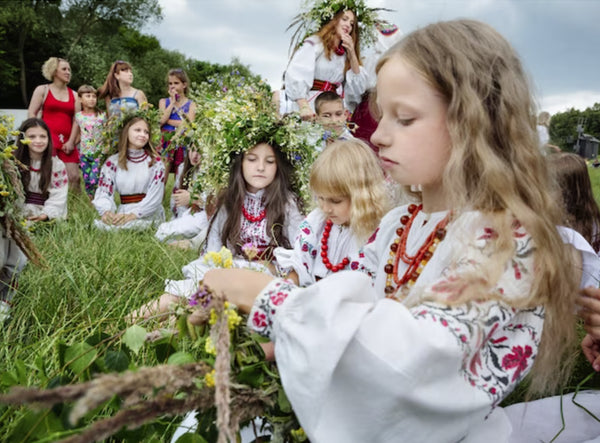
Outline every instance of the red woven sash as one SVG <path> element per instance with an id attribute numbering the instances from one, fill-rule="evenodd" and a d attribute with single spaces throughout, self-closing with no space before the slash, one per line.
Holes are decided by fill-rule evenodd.
<path id="1" fill-rule="evenodd" d="M 145 198 L 146 194 L 145 193 L 142 193 L 138 194 L 120 195 L 120 200 L 121 204 L 126 204 L 137 203 L 141 201 Z"/>

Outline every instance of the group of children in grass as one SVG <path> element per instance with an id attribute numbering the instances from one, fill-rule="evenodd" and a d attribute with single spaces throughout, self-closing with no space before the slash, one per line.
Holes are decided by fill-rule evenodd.
<path id="1" fill-rule="evenodd" d="M 592 290 L 580 297 L 578 287 L 596 283 L 600 266 L 597 251 L 600 214 L 590 193 L 582 203 L 591 218 L 585 228 L 554 191 L 549 167 L 538 146 L 531 95 L 523 67 L 509 43 L 489 26 L 474 21 L 459 20 L 429 25 L 406 36 L 378 61 L 375 99 L 378 125 L 371 139 L 379 154 L 347 131 L 343 100 L 334 92 L 322 92 L 314 103 L 318 121 L 332 134 L 312 165 L 297 165 L 290 161 L 295 139 L 273 140 L 279 116 L 262 129 L 262 139 L 250 141 L 243 151 L 231 153 L 228 185 L 204 208 L 208 198 L 198 198 L 187 189 L 203 159 L 190 148 L 179 171 L 172 200 L 178 218 L 166 223 L 162 203 L 167 168 L 151 142 L 150 123 L 138 117 L 131 118 L 119 134 L 118 151 L 102 165 L 92 203 L 101 216 L 94 224 L 102 229 L 157 227 L 160 241 L 180 233 L 200 244 L 200 258 L 184 268 L 184 280 L 167 280 L 165 293 L 133 313 L 135 321 L 165 313 L 203 285 L 224 295 L 248 316 L 248 327 L 271 339 L 285 391 L 310 441 L 509 441 L 512 426 L 498 405 L 530 371 L 532 393 L 552 392 L 567 379 L 575 339 L 575 305 L 579 305 L 588 333 L 583 349 L 591 363 L 600 364 L 600 341 L 597 293 Z M 27 167 L 21 177 L 27 193 L 26 209 L 32 221 L 66 216 L 67 175 L 60 161 L 51 155 L 49 130 L 41 119 L 28 119 L 21 127 L 16 157 Z M 309 167 L 315 209 L 305 208 L 292 179 L 298 167 Z M 203 252 L 231 249 L 238 269 L 211 269 L 202 258 Z M 386 187 L 386 176 L 406 188 L 405 203 L 397 205 Z M 175 92 L 163 105 L 169 114 L 179 98 Z M 572 229 L 556 227 L 567 224 L 578 229 L 585 238 Z"/>

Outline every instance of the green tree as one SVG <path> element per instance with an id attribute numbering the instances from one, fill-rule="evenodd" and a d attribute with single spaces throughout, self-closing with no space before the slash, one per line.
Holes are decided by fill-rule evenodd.
<path id="1" fill-rule="evenodd" d="M 68 59 L 72 62 L 74 74 L 72 81 L 75 86 L 83 82 L 95 84 L 99 76 L 94 67 L 98 66 L 98 56 L 109 61 L 121 46 L 115 39 L 122 29 L 137 30 L 149 22 L 162 20 L 161 11 L 158 0 L 64 0 L 24 0 L 4 2 L 0 14 L 0 33 L 6 36 L 0 42 L 0 49 L 6 61 L 0 67 L 4 84 L 0 85 L 0 91 L 3 98 L 3 106 L 16 107 L 27 106 L 33 88 L 38 84 L 45 82 L 40 73 L 40 67 L 49 56 L 60 56 Z M 78 63 L 82 65 L 86 76 L 80 76 Z M 13 87 L 19 85 L 18 93 Z M 112 41 L 111 45 L 106 45 L 106 41 Z"/>
<path id="2" fill-rule="evenodd" d="M 1 73 L 3 81 L 2 92 L 5 101 L 10 105 L 20 101 L 22 105 L 27 104 L 29 95 L 28 82 L 34 77 L 41 77 L 41 75 L 34 76 L 33 70 L 37 68 L 38 73 L 41 63 L 33 62 L 40 59 L 42 52 L 50 49 L 48 42 L 60 40 L 55 28 L 60 21 L 60 0 L 22 0 L 4 2 L 0 12 L 0 33 L 4 34 L 4 38 L 0 42 L 0 50 L 4 53 Z M 20 85 L 17 90 L 16 85 Z"/>
<path id="3" fill-rule="evenodd" d="M 593 106 L 582 111 L 572 108 L 564 112 L 555 114 L 552 116 L 549 130 L 550 134 L 551 143 L 555 144 L 560 147 L 563 151 L 572 151 L 578 135 L 577 130 L 577 126 L 581 119 L 585 120 L 584 133 L 588 134 L 600 139 L 600 103 L 593 104 Z"/>

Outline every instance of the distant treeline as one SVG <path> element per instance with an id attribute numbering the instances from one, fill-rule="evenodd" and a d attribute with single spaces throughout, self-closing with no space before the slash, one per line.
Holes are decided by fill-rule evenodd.
<path id="1" fill-rule="evenodd" d="M 81 84 L 88 84 L 98 87 L 103 84 L 112 62 L 119 59 L 132 63 L 134 75 L 134 86 L 144 91 L 150 103 L 157 105 L 160 98 L 166 96 L 166 76 L 169 68 L 183 68 L 189 75 L 191 82 L 201 82 L 209 76 L 236 70 L 247 76 L 255 76 L 235 58 L 229 65 L 216 64 L 187 58 L 179 52 L 162 49 L 156 37 L 141 33 L 141 29 L 162 20 L 162 12 L 158 0 L 4 0 L 0 9 L 0 95 L 0 107 L 18 109 L 27 108 L 34 87 L 47 81 L 42 77 L 41 67 L 45 60 L 54 55 L 69 60 L 72 70 L 72 77 L 69 86 L 76 90 Z"/>

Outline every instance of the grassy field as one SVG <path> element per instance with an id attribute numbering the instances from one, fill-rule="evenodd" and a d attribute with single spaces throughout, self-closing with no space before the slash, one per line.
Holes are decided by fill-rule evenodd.
<path id="1" fill-rule="evenodd" d="M 153 232 L 104 232 L 94 229 L 93 222 L 97 215 L 85 196 L 70 196 L 68 221 L 43 225 L 33 234 L 47 264 L 45 268 L 28 265 L 20 279 L 19 292 L 16 297 L 11 319 L 4 323 L 0 347 L 0 387 L 3 392 L 15 382 L 32 386 L 47 386 L 62 382 L 65 372 L 64 349 L 70 345 L 86 341 L 91 343 L 117 335 L 128 326 L 124 318 L 129 312 L 162 292 L 165 278 L 177 278 L 181 276 L 181 267 L 198 255 L 194 252 L 173 249 L 154 239 Z M 65 435 L 54 431 L 43 412 L 33 416 L 29 410 L 0 406 L 0 441 L 53 441 Z M 571 390 L 592 372 L 590 365 L 580 357 L 571 385 Z M 166 425 L 144 437 L 144 441 L 165 441 L 173 428 Z M 135 366 L 157 364 L 153 354 L 140 353 L 132 362 Z M 590 173 L 596 197 L 600 204 L 600 169 L 591 168 Z M 519 388 L 506 402 L 510 403 L 522 400 L 523 390 Z M 585 384 L 589 387 L 600 387 L 600 376 L 596 375 Z M 121 437 L 122 441 L 139 441 L 137 437 Z M 78 381 L 76 375 L 70 380 Z"/>
<path id="2" fill-rule="evenodd" d="M 165 278 L 182 278 L 181 267 L 196 257 L 198 253 L 171 248 L 153 238 L 153 231 L 135 232 L 103 232 L 94 228 L 93 221 L 98 215 L 85 196 L 69 196 L 69 221 L 42 225 L 34 233 L 35 240 L 46 262 L 45 268 L 28 265 L 19 279 L 19 291 L 15 298 L 11 318 L 4 323 L 0 347 L 0 383 L 3 391 L 17 378 L 20 384 L 43 386 L 56 382 L 56 377 L 65 374 L 65 364 L 59 350 L 74 343 L 81 343 L 94 337 L 105 337 L 118 334 L 128 326 L 124 318 L 129 312 L 163 292 Z M 0 407 L 0 441 L 54 441 L 59 437 L 43 430 L 43 422 L 39 431 L 32 432 L 29 439 L 25 438 L 19 421 L 25 410 Z M 135 366 L 157 364 L 153 356 L 140 353 L 135 362 Z"/>

